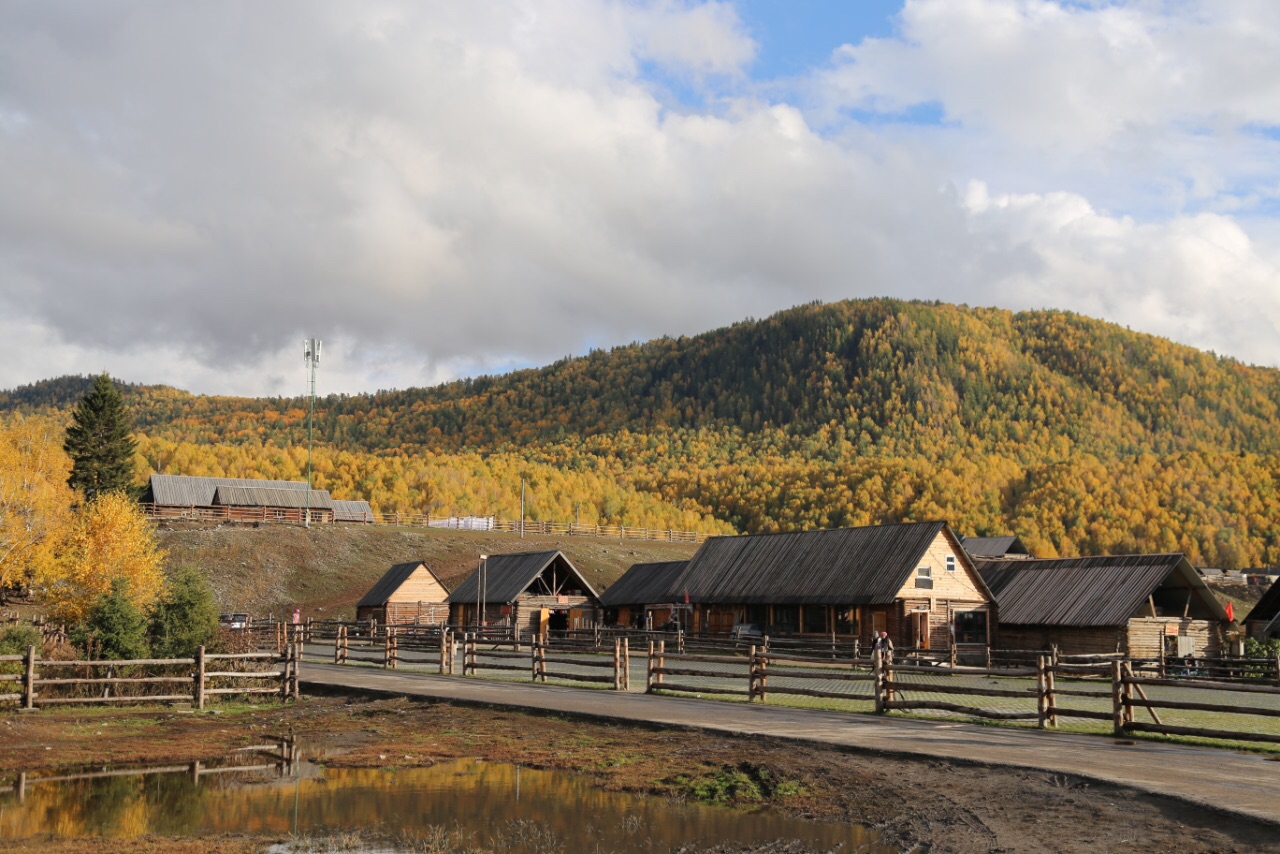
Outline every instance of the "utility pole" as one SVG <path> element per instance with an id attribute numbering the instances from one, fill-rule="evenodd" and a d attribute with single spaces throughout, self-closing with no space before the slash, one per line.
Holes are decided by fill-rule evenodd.
<path id="1" fill-rule="evenodd" d="M 310 514 L 311 494 L 313 486 L 312 481 L 313 420 L 316 385 L 316 370 L 319 362 L 322 343 L 320 339 L 311 338 L 304 340 L 304 359 L 308 372 L 308 395 L 309 399 L 308 428 L 307 486 L 306 507 L 304 518 L 304 524 L 308 529 L 310 525 Z"/>
<path id="2" fill-rule="evenodd" d="M 525 479 L 522 475 L 521 487 L 520 510 L 521 519 L 520 520 L 520 536 L 523 540 L 525 531 Z"/>

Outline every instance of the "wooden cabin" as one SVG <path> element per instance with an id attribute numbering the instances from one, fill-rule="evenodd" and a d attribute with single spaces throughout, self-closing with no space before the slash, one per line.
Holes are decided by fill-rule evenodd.
<path id="1" fill-rule="evenodd" d="M 150 514 L 157 517 L 224 520 L 248 522 L 279 521 L 326 523 L 333 521 L 335 512 L 333 499 L 327 491 L 309 489 L 307 482 L 187 476 L 153 474 L 141 501 Z"/>
<path id="2" fill-rule="evenodd" d="M 995 598 L 998 620 L 994 645 L 1001 650 L 1046 650 L 1055 645 L 1064 654 L 1121 654 L 1136 658 L 1218 655 L 1223 651 L 1227 613 L 1182 554 L 1081 557 L 1045 560 L 1030 559 L 979 561 L 978 569 Z"/>
<path id="3" fill-rule="evenodd" d="M 449 592 L 439 578 L 421 561 L 394 564 L 365 595 L 357 604 L 356 619 L 362 621 L 373 620 L 385 625 L 443 625 L 448 622 L 449 606 L 445 603 Z"/>
<path id="4" fill-rule="evenodd" d="M 681 608 L 680 604 L 670 600 L 673 583 L 687 565 L 688 561 L 673 561 L 635 564 L 600 595 L 603 625 L 648 629 L 659 629 L 670 622 L 677 611 Z"/>
<path id="5" fill-rule="evenodd" d="M 543 635 L 547 630 L 560 631 L 592 628 L 597 624 L 599 615 L 599 596 L 562 552 L 555 551 L 494 555 L 481 559 L 479 567 L 448 596 L 451 624 L 467 627 L 482 626 L 514 627 L 521 634 Z"/>
<path id="6" fill-rule="evenodd" d="M 372 524 L 376 521 L 369 502 L 362 500 L 345 500 L 333 499 L 334 517 L 335 522 Z"/>
<path id="7" fill-rule="evenodd" d="M 1280 580 L 1276 580 L 1244 619 L 1245 636 L 1254 638 L 1261 641 L 1280 637 Z"/>
<path id="8" fill-rule="evenodd" d="M 955 533 L 943 521 L 806 532 L 711 538 L 705 541 L 670 588 L 666 601 L 691 603 L 693 632 L 728 633 L 738 624 L 753 624 L 770 636 L 807 635 L 857 637 L 865 644 L 881 631 L 887 631 L 897 647 L 948 649 L 952 643 L 985 645 L 988 640 L 990 595 Z"/>

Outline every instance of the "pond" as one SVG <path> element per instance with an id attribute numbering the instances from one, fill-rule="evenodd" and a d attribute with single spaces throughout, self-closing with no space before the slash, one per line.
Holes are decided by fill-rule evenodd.
<path id="1" fill-rule="evenodd" d="M 0 782 L 0 840 L 43 836 L 136 838 L 145 835 L 196 837 L 227 833 L 263 834 L 287 840 L 331 839 L 356 832 L 355 840 L 343 837 L 343 850 L 373 852 L 485 849 L 516 852 L 581 851 L 607 852 L 697 850 L 728 843 L 758 848 L 775 845 L 790 851 L 888 851 L 867 828 L 794 819 L 769 810 L 746 811 L 601 790 L 583 776 L 473 760 L 450 761 L 423 768 L 339 769 L 301 760 L 290 749 L 272 756 L 265 752 L 212 763 L 162 768 L 88 769 L 81 775 L 32 772 Z M 297 850 L 284 843 L 273 850 Z"/>

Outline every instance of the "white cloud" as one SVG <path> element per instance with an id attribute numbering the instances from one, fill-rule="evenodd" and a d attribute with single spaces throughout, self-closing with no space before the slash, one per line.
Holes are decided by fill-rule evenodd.
<path id="1" fill-rule="evenodd" d="M 1276 30 L 1270 6 L 1161 4 L 1083 6 L 988 0 L 908 3 L 900 37 L 845 49 L 806 99 L 766 98 L 744 74 L 756 49 L 730 4 L 551 0 L 431 5 L 414 2 L 172 3 L 124 1 L 71 7 L 56 3 L 0 6 L 0 387 L 61 373 L 109 370 L 125 378 L 228 393 L 290 393 L 302 384 L 296 341 L 309 334 L 327 339 L 321 390 L 360 391 L 542 362 L 590 347 L 704 329 L 814 299 L 885 295 L 1075 309 L 1267 363 L 1280 363 L 1276 258 L 1274 142 L 1250 128 L 1274 121 L 1272 57 L 1260 48 Z M 945 127 L 879 122 L 828 124 L 814 104 L 891 111 L 938 99 L 953 121 Z M 669 109 L 645 73 L 652 65 L 706 94 L 711 107 Z"/>

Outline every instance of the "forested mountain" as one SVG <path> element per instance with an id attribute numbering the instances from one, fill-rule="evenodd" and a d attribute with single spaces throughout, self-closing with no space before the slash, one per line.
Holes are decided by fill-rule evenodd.
<path id="1" fill-rule="evenodd" d="M 1078 315 L 1053 311 L 1015 313 L 931 303 L 867 300 L 809 305 L 688 338 L 665 338 L 563 360 L 545 368 L 466 380 L 431 388 L 323 398 L 315 410 L 320 482 L 347 496 L 366 495 L 384 509 L 508 513 L 512 482 L 527 473 L 537 484 L 540 517 L 762 531 L 945 517 L 964 533 L 1016 532 L 1043 555 L 1179 548 L 1200 561 L 1229 566 L 1280 563 L 1280 371 L 1254 367 Z M 174 472 L 293 476 L 305 423 L 304 400 L 203 397 L 161 387 L 127 386 L 146 467 Z M 0 394 L 0 410 L 64 407 L 89 380 L 62 378 Z"/>

